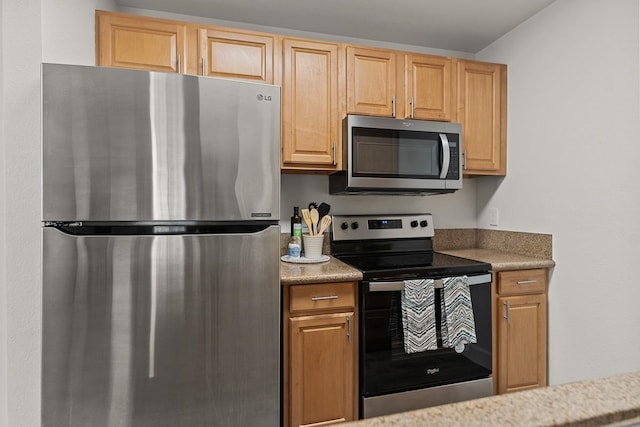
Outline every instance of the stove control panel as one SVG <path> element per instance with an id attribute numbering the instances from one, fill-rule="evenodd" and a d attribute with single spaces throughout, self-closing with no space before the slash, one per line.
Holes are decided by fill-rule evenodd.
<path id="1" fill-rule="evenodd" d="M 354 240 L 377 239 L 414 238 L 434 237 L 434 231 L 433 220 L 431 214 L 382 214 L 380 215 L 333 215 L 332 227 L 333 240 Z"/>

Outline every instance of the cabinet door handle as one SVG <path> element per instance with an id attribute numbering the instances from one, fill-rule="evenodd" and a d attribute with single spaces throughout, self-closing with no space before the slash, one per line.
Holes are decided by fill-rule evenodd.
<path id="1" fill-rule="evenodd" d="M 463 170 L 466 170 L 467 168 L 467 163 L 466 165 L 467 159 L 467 154 L 465 149 L 462 154 L 463 160 L 462 164 L 463 166 Z"/>
<path id="2" fill-rule="evenodd" d="M 315 302 L 316 301 L 331 300 L 338 299 L 338 296 L 336 295 L 331 295 L 327 296 L 315 296 L 310 299 Z"/>
<path id="3" fill-rule="evenodd" d="M 505 307 L 505 311 L 506 315 L 502 317 L 504 317 L 506 320 L 508 324 L 510 321 L 510 303 L 511 302 L 507 301 L 504 303 Z"/>
<path id="4" fill-rule="evenodd" d="M 337 165 L 336 152 L 336 144 L 334 143 L 332 148 L 333 156 L 333 166 L 335 166 Z"/>
<path id="5" fill-rule="evenodd" d="M 347 319 L 347 334 L 348 342 L 351 343 L 352 341 L 352 316 L 349 316 Z"/>
<path id="6" fill-rule="evenodd" d="M 449 170 L 450 160 L 450 147 L 448 139 L 446 134 L 438 134 L 441 142 L 443 155 L 442 160 L 440 179 L 445 179 Z"/>
<path id="7" fill-rule="evenodd" d="M 202 58 L 202 62 L 201 66 L 202 70 L 202 76 L 205 76 L 205 60 L 206 59 Z"/>
<path id="8" fill-rule="evenodd" d="M 181 73 L 181 57 L 179 54 L 177 57 L 177 72 L 180 73 Z"/>
<path id="9" fill-rule="evenodd" d="M 411 97 L 410 103 L 411 109 L 410 118 L 414 119 L 414 97 Z"/>
<path id="10" fill-rule="evenodd" d="M 533 284 L 537 282 L 537 280 L 525 280 L 521 281 L 517 281 L 516 284 L 516 285 L 520 285 Z"/>
<path id="11" fill-rule="evenodd" d="M 392 117 L 396 118 L 396 97 L 394 96 L 392 96 Z"/>

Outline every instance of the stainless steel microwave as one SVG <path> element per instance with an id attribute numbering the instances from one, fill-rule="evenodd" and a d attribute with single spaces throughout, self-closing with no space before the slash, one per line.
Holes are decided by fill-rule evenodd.
<path id="1" fill-rule="evenodd" d="M 331 194 L 433 194 L 450 193 L 462 188 L 462 145 L 461 124 L 418 120 L 408 120 L 369 116 L 349 115 L 344 119 L 343 140 L 343 157 L 346 170 L 337 172 L 329 176 L 329 189 Z"/>

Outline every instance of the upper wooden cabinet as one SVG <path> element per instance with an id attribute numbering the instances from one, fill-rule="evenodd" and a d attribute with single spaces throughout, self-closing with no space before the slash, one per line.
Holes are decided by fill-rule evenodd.
<path id="1" fill-rule="evenodd" d="M 338 44 L 299 39 L 285 38 L 283 42 L 282 114 L 282 170 L 310 170 L 335 171 L 341 169 L 341 119 L 344 108 L 340 95 L 344 80 L 342 47 Z"/>
<path id="2" fill-rule="evenodd" d="M 446 121 L 451 121 L 453 114 L 453 97 L 452 62 L 450 58 L 430 55 L 406 54 L 404 58 L 404 68 L 403 72 L 405 92 L 404 101 L 404 118 Z"/>
<path id="3" fill-rule="evenodd" d="M 397 56 L 396 51 L 348 46 L 346 50 L 347 54 L 347 113 L 356 114 L 396 117 L 397 98 L 396 83 L 396 64 Z"/>
<path id="4" fill-rule="evenodd" d="M 356 114 L 427 120 L 462 122 L 465 175 L 506 175 L 506 65 L 368 47 L 354 46 L 316 40 L 307 40 L 251 31 L 101 11 L 96 11 L 96 65 L 193 74 L 282 85 L 282 170 L 286 172 L 309 172 L 330 173 L 343 169 L 342 120 L 346 114 Z"/>
<path id="5" fill-rule="evenodd" d="M 276 35 L 220 28 L 202 27 L 198 31 L 198 63 L 199 69 L 198 74 L 207 76 L 251 80 L 266 83 L 273 84 L 276 73 L 273 66 L 278 62 L 274 60 L 274 50 L 277 46 L 278 37 Z"/>
<path id="6" fill-rule="evenodd" d="M 506 175 L 506 65 L 489 63 L 466 60 L 456 60 L 456 89 L 457 93 L 456 102 L 456 121 L 462 124 L 463 137 L 465 174 L 472 175 Z"/>
<path id="7" fill-rule="evenodd" d="M 174 21 L 96 11 L 96 65 L 179 73 L 184 73 L 187 68 L 189 61 L 187 57 L 187 24 Z"/>

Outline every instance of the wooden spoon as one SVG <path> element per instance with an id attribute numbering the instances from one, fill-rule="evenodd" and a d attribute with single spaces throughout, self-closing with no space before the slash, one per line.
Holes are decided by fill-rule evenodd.
<path id="1" fill-rule="evenodd" d="M 318 233 L 318 235 L 322 235 L 329 225 L 331 224 L 332 220 L 331 216 L 330 216 L 327 215 L 322 218 L 321 223 L 320 229 Z"/>
<path id="2" fill-rule="evenodd" d="M 310 213 L 308 209 L 301 209 L 301 213 L 304 221 L 307 226 L 310 235 L 314 235 L 312 234 L 313 232 L 311 222 Z"/>
<path id="3" fill-rule="evenodd" d="M 319 216 L 317 209 L 313 209 L 309 212 L 313 230 L 309 232 L 311 236 L 314 236 L 318 234 L 317 231 L 318 231 L 317 227 Z"/>

